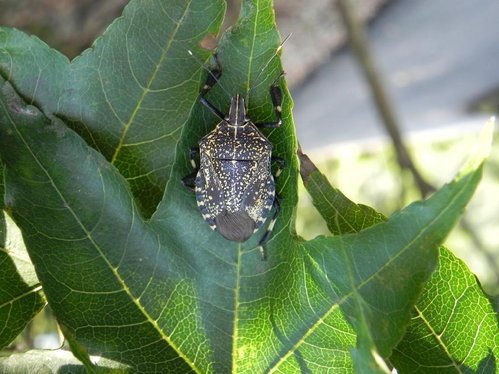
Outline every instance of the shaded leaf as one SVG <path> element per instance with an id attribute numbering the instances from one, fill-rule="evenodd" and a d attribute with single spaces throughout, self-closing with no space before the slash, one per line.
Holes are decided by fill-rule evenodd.
<path id="1" fill-rule="evenodd" d="M 20 231 L 7 215 L 2 214 L 0 218 L 0 282 L 1 286 L 0 291 L 0 347 L 4 347 L 10 343 L 45 305 L 45 300 L 39 283 L 23 242 Z M 16 77 L 16 86 L 30 102 L 34 102 L 33 92 L 37 92 L 37 104 L 48 109 L 54 108 L 60 95 L 57 89 L 57 74 L 61 74 L 66 59 L 54 50 L 50 50 L 45 44 L 35 37 L 30 37 L 17 30 L 0 27 L 0 76 L 9 79 Z M 3 164 L 0 164 L 0 204 L 4 209 L 4 189 Z"/>
<path id="2" fill-rule="evenodd" d="M 197 97 L 201 67 L 186 51 L 191 50 L 204 60 L 210 53 L 200 47 L 204 35 L 217 33 L 224 13 L 224 2 L 220 0 L 204 1 L 155 1 L 133 2 L 125 8 L 124 13 L 94 45 L 71 63 L 62 55 L 35 37 L 30 37 L 16 30 L 0 27 L 0 74 L 14 86 L 27 103 L 38 105 L 49 117 L 54 114 L 60 117 L 114 164 L 127 179 L 143 213 L 148 217 L 152 214 L 161 198 L 175 158 L 175 147 Z"/>
<path id="3" fill-rule="evenodd" d="M 74 336 L 70 330 L 66 328 L 64 324 L 60 323 L 59 326 L 68 344 L 70 349 L 76 359 L 77 358 L 84 365 L 85 369 L 88 373 L 94 373 L 98 370 L 96 366 L 89 355 L 86 347 L 79 343 L 75 336 Z"/>
<path id="4" fill-rule="evenodd" d="M 0 74 L 3 78 L 11 83 L 27 103 L 36 105 L 48 114 L 56 113 L 62 95 L 62 90 L 66 80 L 69 61 L 66 57 L 46 44 L 35 36 L 29 36 L 18 30 L 0 26 Z"/>
<path id="5" fill-rule="evenodd" d="M 127 180 L 138 204 L 145 216 L 150 216 L 161 199 L 176 156 L 176 146 L 196 100 L 202 67 L 187 51 L 192 50 L 200 59 L 205 60 L 210 52 L 199 47 L 204 35 L 217 34 L 224 12 L 225 4 L 222 0 L 200 1 L 187 1 L 179 0 L 167 1 L 132 1 L 125 9 L 122 16 L 114 21 L 103 36 L 96 41 L 93 46 L 72 62 L 61 101 L 57 112 L 95 148 L 113 164 Z"/>
<path id="6" fill-rule="evenodd" d="M 353 348 L 351 351 L 352 358 L 354 365 L 355 372 L 360 373 L 382 373 L 387 374 L 392 372 L 378 352 L 375 344 L 370 334 L 371 329 L 367 318 L 363 317 L 365 313 L 369 313 L 369 307 L 364 307 L 360 306 L 358 313 L 360 317 L 357 321 L 356 325 L 357 339 L 357 348 Z"/>

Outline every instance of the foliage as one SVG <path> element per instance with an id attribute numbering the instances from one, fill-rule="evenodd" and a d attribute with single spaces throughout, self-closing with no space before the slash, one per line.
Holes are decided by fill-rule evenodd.
<path id="1" fill-rule="evenodd" d="M 277 188 L 282 197 L 282 209 L 267 250 L 269 261 L 260 261 L 256 245 L 260 232 L 244 244 L 229 243 L 208 227 L 197 210 L 194 197 L 181 186 L 180 179 L 190 171 L 186 151 L 217 123 L 214 117 L 197 103 L 197 93 L 203 81 L 203 70 L 187 51 L 205 61 L 210 53 L 202 48 L 204 37 L 218 33 L 225 7 L 222 1 L 131 1 L 122 15 L 91 48 L 71 62 L 39 40 L 15 30 L 0 28 L 0 154 L 4 167 L 5 209 L 21 230 L 26 248 L 39 280 L 34 285 L 17 278 L 6 284 L 6 280 L 21 273 L 12 266 L 8 274 L 0 273 L 7 294 L 0 307 L 16 306 L 15 316 L 26 324 L 44 304 L 39 283 L 73 352 L 89 372 L 111 370 L 141 372 L 317 372 L 386 371 L 388 358 L 403 372 L 410 372 L 429 346 L 439 349 L 424 367 L 493 371 L 497 352 L 497 322 L 485 297 L 466 269 L 457 265 L 452 269 L 468 281 L 460 290 L 473 298 L 456 297 L 452 283 L 443 294 L 439 292 L 445 282 L 427 282 L 437 265 L 438 247 L 457 220 L 480 180 L 483 155 L 479 154 L 460 176 L 426 201 L 413 204 L 381 223 L 381 215 L 344 200 L 341 205 L 324 179 L 312 190 L 318 172 L 301 167 L 312 197 L 327 199 L 316 204 L 336 236 L 304 241 L 293 231 L 299 166 L 289 93 L 285 90 L 282 127 L 264 132 L 274 144 L 274 153 L 287 159 L 287 167 L 278 179 Z M 283 69 L 275 55 L 280 42 L 270 0 L 245 0 L 237 24 L 222 36 L 217 50 L 224 74 L 209 98 L 220 108 L 228 108 L 229 94 L 246 93 L 249 113 L 254 121 L 268 120 L 273 115 L 268 88 Z M 428 297 L 451 297 L 465 312 L 473 308 L 473 323 L 451 313 L 437 321 L 428 318 Z M 0 361 L 0 369 L 14 371 L 40 360 L 35 352 Z M 76 372 L 83 369 L 65 356 L 47 370 Z M 2 317 L 0 326 L 11 333 L 0 342 L 5 346 L 20 328 Z M 15 303 L 26 287 L 37 301 L 31 308 Z M 421 347 L 413 344 L 425 326 L 435 332 Z M 437 276 L 443 277 L 453 258 L 441 261 Z M 434 330 L 444 321 L 456 322 L 452 331 Z M 450 341 L 459 343 L 460 350 L 447 346 L 446 332 Z M 7 259 L 11 257 L 10 245 L 4 241 Z M 436 307 L 451 308 L 442 298 Z M 104 358 L 96 367 L 94 355 Z M 440 364 L 443 356 L 453 363 Z"/>

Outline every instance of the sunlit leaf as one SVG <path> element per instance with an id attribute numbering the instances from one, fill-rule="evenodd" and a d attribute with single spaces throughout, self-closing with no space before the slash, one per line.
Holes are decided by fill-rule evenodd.
<path id="1" fill-rule="evenodd" d="M 2 212 L 0 216 L 0 279 L 1 283 L 0 292 L 0 348 L 7 346 L 25 327 L 32 319 L 45 305 L 45 299 L 41 291 L 41 286 L 36 276 L 33 266 L 30 261 L 19 230 L 8 216 Z"/>
<path id="2" fill-rule="evenodd" d="M 390 358 L 391 363 L 395 365 L 399 373 L 429 372 L 458 372 L 471 369 L 486 373 L 495 372 L 498 349 L 499 332 L 497 317 L 489 300 L 467 267 L 445 248 L 441 247 L 438 267 L 426 285 L 414 308 L 411 321 L 403 338 Z M 307 188 L 313 199 L 314 204 L 325 220 L 332 233 L 336 234 L 357 232 L 387 219 L 371 208 L 355 204 L 330 185 L 325 176 L 320 173 L 305 155 L 301 155 L 302 174 Z M 469 161 L 462 169 L 462 173 L 470 172 L 480 166 L 488 152 L 493 125 L 489 124 Z"/>

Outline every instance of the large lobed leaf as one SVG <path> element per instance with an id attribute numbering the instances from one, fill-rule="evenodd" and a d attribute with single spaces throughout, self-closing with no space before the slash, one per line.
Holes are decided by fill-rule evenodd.
<path id="1" fill-rule="evenodd" d="M 269 261 L 261 262 L 256 245 L 261 233 L 242 245 L 228 242 L 210 229 L 197 210 L 194 197 L 181 186 L 180 179 L 190 172 L 186 152 L 218 121 L 195 101 L 202 81 L 200 66 L 186 53 L 189 49 L 203 60 L 208 54 L 197 46 L 205 35 L 217 31 L 225 5 L 220 1 L 131 1 L 122 18 L 114 22 L 94 46 L 71 64 L 42 43 L 12 30 L 2 30 L 0 121 L 0 153 L 6 168 L 6 204 L 20 227 L 46 296 L 75 351 L 95 353 L 141 372 L 284 372 L 311 371 L 351 372 L 353 364 L 352 356 L 369 368 L 372 348 L 386 359 L 403 336 L 414 303 L 436 263 L 436 250 L 470 197 L 480 175 L 480 168 L 447 187 L 426 202 L 413 205 L 386 222 L 354 235 L 323 237 L 304 243 L 294 234 L 293 220 L 297 197 L 297 146 L 291 115 L 292 103 L 284 84 L 283 127 L 265 132 L 274 145 L 274 153 L 287 159 L 287 167 L 276 182 L 282 201 L 282 210 L 267 249 Z M 246 94 L 250 117 L 256 122 L 273 118 L 268 87 L 283 71 L 278 58 L 272 58 L 280 43 L 270 0 L 244 0 L 237 25 L 224 34 L 217 50 L 224 70 L 220 83 L 209 93 L 209 100 L 226 112 L 231 94 Z M 358 333 L 369 343 L 352 352 Z M 32 84 L 36 82 L 55 81 L 53 86 Z M 19 46 L 31 46 L 25 54 Z"/>
<path id="2" fill-rule="evenodd" d="M 412 312 L 411 321 L 402 340 L 397 346 L 390 357 L 390 361 L 397 369 L 399 373 L 420 373 L 466 372 L 470 369 L 482 373 L 496 373 L 496 358 L 499 354 L 499 333 L 497 317 L 489 300 L 482 290 L 476 279 L 463 262 L 458 259 L 446 248 L 440 246 L 438 267 L 424 287 Z M 300 154 L 302 177 L 316 207 L 326 222 L 330 231 L 336 235 L 358 232 L 375 224 L 386 221 L 385 217 L 371 208 L 353 203 L 338 190 L 332 187 L 325 176 L 318 171 L 305 154 Z M 493 122 L 485 130 L 476 150 L 463 170 L 468 173 L 475 169 L 480 168 L 489 147 Z M 367 326 L 367 335 L 371 333 L 372 326 Z M 370 339 L 364 339 L 361 344 L 368 344 Z"/>

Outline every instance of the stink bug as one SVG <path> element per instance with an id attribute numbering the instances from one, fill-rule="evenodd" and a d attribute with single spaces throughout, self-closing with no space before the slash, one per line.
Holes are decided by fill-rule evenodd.
<path id="1" fill-rule="evenodd" d="M 183 184 L 195 191 L 198 207 L 205 221 L 226 239 L 237 242 L 244 242 L 263 225 L 273 208 L 274 213 L 266 231 L 259 242 L 262 259 L 266 258 L 264 247 L 271 235 L 275 220 L 280 209 L 279 201 L 275 189 L 275 181 L 271 168 L 273 160 L 280 166 L 274 176 L 278 176 L 285 161 L 281 158 L 272 156 L 272 144 L 258 128 L 277 128 L 282 124 L 281 113 L 282 92 L 277 83 L 283 75 L 282 73 L 270 87 L 270 95 L 274 108 L 276 120 L 272 122 L 254 123 L 247 117 L 244 99 L 239 95 L 232 97 L 228 115 L 225 115 L 206 98 L 207 93 L 218 81 L 222 73 L 221 65 L 215 55 L 216 67 L 210 70 L 205 84 L 199 94 L 200 101 L 221 120 L 216 127 L 199 141 L 199 147 L 191 148 L 189 157 L 195 172 L 182 179 Z M 198 154 L 200 162 L 198 167 L 195 160 Z"/>

